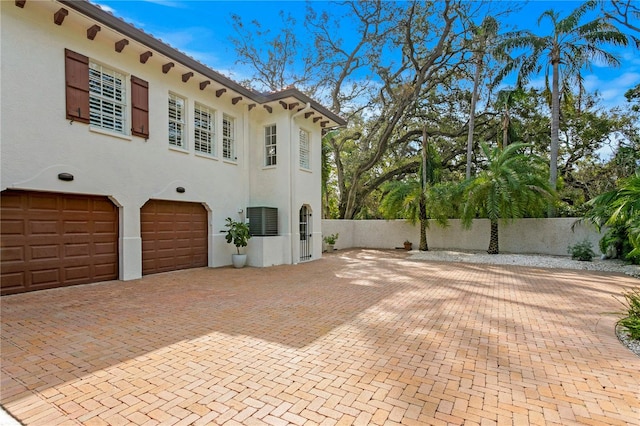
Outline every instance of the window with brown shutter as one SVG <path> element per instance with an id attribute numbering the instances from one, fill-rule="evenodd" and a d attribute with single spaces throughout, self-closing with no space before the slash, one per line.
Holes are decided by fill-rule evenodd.
<path id="1" fill-rule="evenodd" d="M 89 61 L 87 57 L 67 49 L 65 49 L 65 66 L 66 88 L 66 118 L 85 123 L 90 123 L 89 100 Z"/>
<path id="2" fill-rule="evenodd" d="M 139 136 L 148 139 L 149 137 L 149 110 L 148 87 L 148 82 L 134 76 L 131 76 L 131 91 L 132 113 L 132 126 L 131 131 L 133 135 Z"/>

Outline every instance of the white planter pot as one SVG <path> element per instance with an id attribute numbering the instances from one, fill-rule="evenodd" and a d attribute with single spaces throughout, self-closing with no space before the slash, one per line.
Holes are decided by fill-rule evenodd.
<path id="1" fill-rule="evenodd" d="M 247 254 L 232 254 L 232 262 L 234 267 L 237 268 L 241 268 L 245 266 L 247 258 Z"/>

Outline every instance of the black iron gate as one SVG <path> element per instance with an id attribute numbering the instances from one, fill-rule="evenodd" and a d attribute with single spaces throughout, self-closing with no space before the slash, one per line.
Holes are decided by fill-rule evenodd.
<path id="1" fill-rule="evenodd" d="M 299 219 L 300 249 L 300 261 L 310 260 L 312 256 L 312 221 L 310 209 L 306 206 L 302 206 L 299 213 Z"/>

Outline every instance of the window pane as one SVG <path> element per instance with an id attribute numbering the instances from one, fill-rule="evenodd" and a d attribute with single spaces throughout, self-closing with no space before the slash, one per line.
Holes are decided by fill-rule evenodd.
<path id="1" fill-rule="evenodd" d="M 171 93 L 168 100 L 169 136 L 169 144 L 173 146 L 185 148 L 184 134 L 185 130 L 184 113 L 185 100 Z"/>
<path id="2" fill-rule="evenodd" d="M 214 139 L 213 124 L 213 111 L 203 106 L 196 104 L 194 112 L 194 149 L 198 152 L 209 154 L 213 154 Z"/>
<path id="3" fill-rule="evenodd" d="M 100 65 L 94 63 L 90 63 L 89 73 L 90 111 L 90 123 L 95 126 L 120 133 L 126 133 L 126 92 L 125 79 L 123 75 Z"/>
<path id="4" fill-rule="evenodd" d="M 277 152 L 276 148 L 277 146 L 276 125 L 265 126 L 265 166 L 272 166 L 277 164 Z"/>
<path id="5" fill-rule="evenodd" d="M 309 133 L 306 131 L 301 129 L 299 135 L 300 151 L 299 155 L 300 159 L 300 167 L 307 169 L 311 168 L 310 167 L 310 158 Z"/>
<path id="6" fill-rule="evenodd" d="M 224 115 L 223 118 L 223 158 L 234 160 L 236 159 L 235 154 L 235 146 L 234 133 L 235 119 L 232 117 Z"/>

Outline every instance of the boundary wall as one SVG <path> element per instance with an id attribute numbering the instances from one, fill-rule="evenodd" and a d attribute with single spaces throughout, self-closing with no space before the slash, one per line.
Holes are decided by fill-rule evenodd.
<path id="1" fill-rule="evenodd" d="M 594 252 L 599 253 L 598 243 L 602 235 L 591 225 L 586 223 L 580 223 L 571 229 L 578 218 L 544 218 L 540 219 L 519 219 L 512 221 L 499 221 L 499 242 L 500 252 L 506 253 L 538 254 L 568 256 L 568 246 L 587 240 L 592 243 Z M 405 220 L 336 220 L 322 219 L 322 236 L 339 233 L 339 237 L 335 245 L 336 250 L 355 247 L 364 248 L 391 249 L 402 247 L 405 240 L 413 242 L 413 249 L 417 249 L 420 237 L 419 224 L 412 225 Z M 470 229 L 463 229 L 460 219 L 451 220 L 446 228 L 432 222 L 426 232 L 429 249 L 453 249 L 475 251 L 484 251 L 488 248 L 490 235 L 490 223 L 488 219 L 475 219 Z"/>

